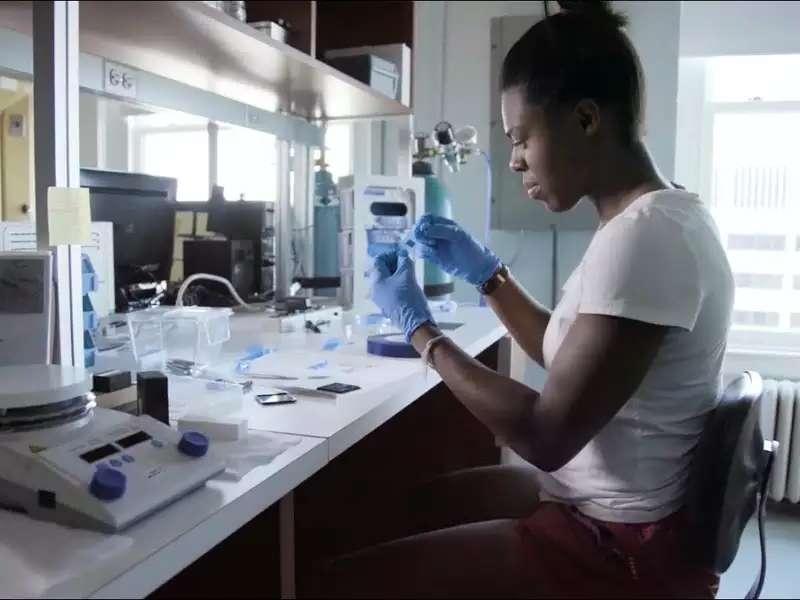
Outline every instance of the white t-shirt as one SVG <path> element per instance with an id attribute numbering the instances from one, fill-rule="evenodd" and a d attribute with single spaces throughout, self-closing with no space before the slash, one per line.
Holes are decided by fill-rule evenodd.
<path id="1" fill-rule="evenodd" d="M 676 511 L 683 503 L 692 454 L 709 412 L 714 408 L 721 391 L 721 372 L 734 296 L 734 281 L 712 217 L 697 196 L 676 189 L 644 194 L 598 230 L 582 260 L 563 288 L 563 296 L 553 313 L 543 339 L 544 366 L 549 367 L 578 313 L 616 316 L 670 327 L 642 385 L 604 428 L 567 465 L 552 473 L 539 472 L 543 498 L 571 504 L 587 515 L 604 521 L 637 523 L 658 520 Z"/>

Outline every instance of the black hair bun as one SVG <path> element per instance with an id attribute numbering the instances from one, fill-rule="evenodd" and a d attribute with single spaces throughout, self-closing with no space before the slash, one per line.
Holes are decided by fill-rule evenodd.
<path id="1" fill-rule="evenodd" d="M 617 12 L 612 9 L 609 1 L 605 0 L 559 0 L 558 3 L 562 10 L 574 14 L 580 14 L 608 24 L 616 28 L 624 28 L 628 23 L 628 19 L 622 14 Z"/>

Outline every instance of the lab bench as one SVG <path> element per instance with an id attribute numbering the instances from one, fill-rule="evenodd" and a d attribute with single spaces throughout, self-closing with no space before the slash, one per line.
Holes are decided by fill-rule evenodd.
<path id="1" fill-rule="evenodd" d="M 453 469 L 500 462 L 500 453 L 491 434 L 445 388 L 436 372 L 424 368 L 420 361 L 368 357 L 362 343 L 340 347 L 334 355 L 367 361 L 371 367 L 353 374 L 348 382 L 361 386 L 360 390 L 330 399 L 300 397 L 294 405 L 261 406 L 246 397 L 241 413 L 252 431 L 273 432 L 277 437 L 296 436 L 301 440 L 267 464 L 255 468 L 238 481 L 219 478 L 121 533 L 133 540 L 128 550 L 45 591 L 45 596 L 110 597 L 214 595 L 270 597 L 304 595 L 311 568 L 319 559 L 404 534 L 406 524 L 391 511 L 402 504 L 403 493 L 416 483 Z M 464 324 L 448 334 L 468 353 L 493 368 L 498 368 L 498 343 L 506 334 L 504 327 L 488 308 L 464 308 L 442 319 Z M 299 333 L 280 336 L 262 330 L 258 315 L 236 315 L 232 320 L 232 337 L 225 350 L 232 357 L 254 343 L 312 354 L 319 351 L 326 334 Z M 2 579 L 15 576 L 0 565 L 0 596 L 4 596 Z M 20 554 L 30 553 L 30 549 L 20 548 Z"/>

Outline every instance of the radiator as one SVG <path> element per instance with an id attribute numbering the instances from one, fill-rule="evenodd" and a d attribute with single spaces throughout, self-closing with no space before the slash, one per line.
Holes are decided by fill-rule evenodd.
<path id="1" fill-rule="evenodd" d="M 774 461 L 769 490 L 769 497 L 776 501 L 800 502 L 800 382 L 769 380 L 765 380 L 761 401 L 760 425 L 764 439 L 778 441 L 780 445 Z"/>

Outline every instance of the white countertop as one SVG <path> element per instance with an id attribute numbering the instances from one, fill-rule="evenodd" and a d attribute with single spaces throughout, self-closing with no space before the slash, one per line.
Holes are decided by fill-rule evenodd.
<path id="1" fill-rule="evenodd" d="M 388 359 L 367 355 L 363 338 L 326 355 L 331 364 L 371 365 L 335 379 L 362 386 L 361 390 L 331 400 L 300 397 L 294 405 L 260 406 L 250 397 L 246 398 L 242 414 L 248 418 L 250 429 L 304 436 L 299 444 L 288 449 L 267 465 L 256 468 L 239 481 L 215 480 L 122 533 L 132 538 L 133 546 L 119 555 L 50 589 L 46 596 L 93 597 L 121 597 L 144 596 L 157 588 L 312 475 L 330 460 L 367 435 L 441 381 L 434 371 L 426 373 L 419 359 Z M 321 334 L 302 333 L 279 336 L 261 332 L 258 315 L 237 315 L 232 322 L 233 337 L 224 350 L 230 358 L 256 342 L 278 349 L 274 356 L 299 356 L 298 362 L 314 359 L 325 340 L 338 335 L 334 330 Z M 464 308 L 453 314 L 441 315 L 440 321 L 464 323 L 461 328 L 447 333 L 470 355 L 477 355 L 503 337 L 505 330 L 493 313 L 487 308 Z M 258 369 L 271 372 L 269 356 L 255 365 Z M 0 564 L 0 596 L 4 596 L 2 580 L 15 574 L 5 572 Z M 255 391 L 274 383 L 259 381 Z"/>
<path id="2" fill-rule="evenodd" d="M 269 365 L 286 363 L 280 359 L 281 353 L 288 353 L 304 366 L 326 358 L 334 368 L 337 362 L 352 365 L 367 365 L 350 374 L 339 376 L 335 381 L 361 386 L 361 390 L 341 395 L 334 399 L 299 397 L 296 404 L 266 406 L 257 405 L 252 398 L 246 398 L 241 416 L 247 418 L 252 429 L 327 438 L 331 460 L 371 432 L 440 382 L 441 378 L 432 370 L 426 370 L 419 359 L 392 359 L 367 355 L 365 340 L 361 338 L 332 352 L 321 351 L 321 347 L 326 340 L 337 336 L 337 330 L 320 334 L 308 333 L 290 334 L 279 338 L 274 335 L 258 333 L 258 316 L 242 315 L 234 318 L 232 342 L 226 350 L 233 353 L 255 343 L 277 347 L 277 353 L 254 362 L 252 371 L 273 373 L 280 370 Z M 490 309 L 474 307 L 461 309 L 455 313 L 439 315 L 442 322 L 463 323 L 460 328 L 445 332 L 470 355 L 477 355 L 503 336 L 506 330 Z M 254 380 L 254 393 L 260 389 L 280 386 L 281 382 Z M 335 379 L 308 382 L 316 388 Z"/>
<path id="3" fill-rule="evenodd" d="M 93 568 L 55 585 L 46 592 L 45 597 L 117 597 L 124 598 L 146 596 L 297 486 L 327 463 L 327 441 L 317 438 L 303 438 L 300 443 L 289 448 L 267 465 L 257 467 L 238 481 L 220 479 L 208 482 L 206 486 L 189 494 L 150 517 L 120 533 L 133 540 L 130 548 Z M 7 577 L 15 577 L 14 573 L 5 572 L 0 564 L 0 596 L 4 597 L 2 580 Z"/>

